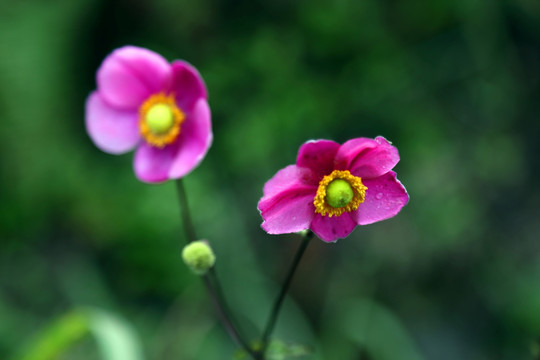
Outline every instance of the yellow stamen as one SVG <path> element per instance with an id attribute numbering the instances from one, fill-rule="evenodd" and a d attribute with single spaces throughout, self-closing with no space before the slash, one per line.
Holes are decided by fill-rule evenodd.
<path id="1" fill-rule="evenodd" d="M 179 135 L 181 125 L 185 118 L 184 114 L 176 104 L 173 93 L 167 96 L 163 93 L 159 93 L 151 96 L 145 101 L 139 109 L 139 126 L 141 134 L 149 144 L 161 148 L 175 141 Z"/>
<path id="2" fill-rule="evenodd" d="M 324 216 L 328 215 L 329 217 L 338 216 L 345 212 L 350 212 L 356 210 L 360 204 L 364 202 L 367 188 L 362 182 L 360 177 L 353 176 L 348 170 L 343 171 L 335 170 L 331 174 L 323 177 L 319 184 L 316 195 L 314 199 L 315 213 L 319 213 Z M 349 194 L 352 189 L 352 198 Z M 328 200 L 330 200 L 331 206 Z"/>

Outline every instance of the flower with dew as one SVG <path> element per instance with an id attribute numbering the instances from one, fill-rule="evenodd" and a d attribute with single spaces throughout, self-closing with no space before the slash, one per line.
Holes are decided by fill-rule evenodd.
<path id="1" fill-rule="evenodd" d="M 270 234 L 290 233 L 310 229 L 321 239 L 326 242 L 334 242 L 349 235 L 357 225 L 366 225 L 393 217 L 407 204 L 409 197 L 407 192 L 392 170 L 399 160 L 398 150 L 382 137 L 372 138 L 358 138 L 350 140 L 341 145 L 333 141 L 325 140 L 310 141 L 304 144 L 300 148 L 295 165 L 290 165 L 279 171 L 264 185 L 264 195 L 258 204 L 263 220 L 262 228 Z"/>
<path id="2" fill-rule="evenodd" d="M 141 181 L 152 183 L 181 178 L 190 172 L 202 161 L 212 142 L 211 119 L 206 87 L 198 71 L 186 61 L 178 60 L 169 63 L 161 55 L 143 48 L 131 46 L 125 46 L 114 51 L 104 59 L 97 72 L 97 90 L 91 93 L 86 102 L 86 128 L 90 137 L 98 148 L 110 154 L 121 154 L 136 148 L 134 159 L 134 172 Z"/>

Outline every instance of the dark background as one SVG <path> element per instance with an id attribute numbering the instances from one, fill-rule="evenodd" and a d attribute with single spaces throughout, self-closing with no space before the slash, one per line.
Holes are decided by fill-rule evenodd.
<path id="1" fill-rule="evenodd" d="M 540 194 L 539 190 L 540 2 L 533 0 L 336 0 L 268 1 L 0 0 L 0 358 L 49 359 L 230 359 L 235 349 L 216 320 L 201 283 L 179 260 L 184 241 L 174 182 L 151 186 L 138 181 L 132 171 L 132 154 L 114 156 L 100 152 L 89 139 L 84 126 L 84 99 L 95 87 L 95 73 L 105 55 L 126 43 L 149 48 L 171 60 L 182 58 L 198 67 L 207 84 L 213 117 L 214 144 L 203 163 L 184 180 L 199 235 L 210 240 L 217 254 L 217 268 L 234 311 L 249 339 L 257 339 L 279 285 L 299 243 L 297 235 L 268 236 L 259 227 L 261 219 L 256 207 L 264 184 L 278 169 L 294 162 L 299 145 L 309 139 L 324 138 L 342 142 L 354 137 L 386 136 L 400 150 L 401 160 L 395 170 L 411 196 L 410 203 L 393 219 L 356 229 L 351 236 L 334 244 L 313 241 L 298 272 L 275 336 L 286 343 L 307 345 L 314 352 L 305 359 L 535 359 L 540 352 Z M 107 333 L 103 322 L 88 333 L 65 318 L 82 307 L 112 320 L 113 334 L 122 323 L 139 355 L 115 355 L 102 344 L 122 348 L 122 341 Z"/>

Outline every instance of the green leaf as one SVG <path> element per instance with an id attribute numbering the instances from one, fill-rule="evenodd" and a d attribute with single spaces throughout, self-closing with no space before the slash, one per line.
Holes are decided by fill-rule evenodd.
<path id="1" fill-rule="evenodd" d="M 90 331 L 96 340 L 101 353 L 104 360 L 143 360 L 142 351 L 136 334 L 133 329 L 126 321 L 112 313 L 97 309 L 85 309 L 88 316 L 88 326 Z"/>
<path id="2" fill-rule="evenodd" d="M 286 343 L 280 340 L 273 340 L 269 345 L 267 352 L 267 360 L 281 360 L 301 358 L 314 352 L 307 346 L 299 344 L 291 343 Z"/>
<path id="3" fill-rule="evenodd" d="M 13 359 L 18 360 L 54 360 L 88 334 L 92 335 L 96 340 L 102 360 L 143 360 L 142 352 L 135 332 L 127 322 L 114 314 L 103 310 L 92 308 L 82 308 L 70 312 L 60 317 L 44 330 Z"/>
<path id="4" fill-rule="evenodd" d="M 369 353 L 372 358 L 379 360 L 423 360 L 407 331 L 402 325 L 398 319 L 391 311 L 371 300 L 367 299 L 356 300 L 344 306 L 339 318 L 341 321 L 345 334 L 353 341 L 363 349 Z"/>
<path id="5" fill-rule="evenodd" d="M 305 356 L 313 353 L 313 349 L 307 346 L 301 344 L 291 343 L 287 343 L 280 340 L 272 340 L 269 345 L 267 350 L 265 359 L 270 360 L 276 360 L 299 359 Z M 235 360 L 242 360 L 250 358 L 245 350 L 239 350 L 235 355 Z M 255 349 L 260 349 L 259 343 L 254 346 Z"/>
<path id="6" fill-rule="evenodd" d="M 41 333 L 38 337 L 30 346 L 26 347 L 24 354 L 15 358 L 22 360 L 51 360 L 56 358 L 73 344 L 80 340 L 87 332 L 88 326 L 87 316 L 79 311 L 75 311 L 65 315 L 58 319 Z"/>

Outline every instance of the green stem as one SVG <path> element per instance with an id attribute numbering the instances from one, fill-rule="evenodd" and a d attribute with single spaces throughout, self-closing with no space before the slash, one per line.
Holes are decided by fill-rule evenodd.
<path id="1" fill-rule="evenodd" d="M 275 301 L 264 331 L 261 340 L 261 350 L 258 352 L 264 357 L 264 355 L 268 346 L 268 341 L 273 331 L 283 302 L 286 294 L 289 288 L 296 270 L 307 247 L 313 237 L 313 233 L 309 229 L 303 236 L 302 242 L 299 247 L 293 261 L 288 273 L 282 285 L 280 292 Z"/>
<path id="2" fill-rule="evenodd" d="M 178 179 L 176 182 L 181 215 L 186 237 L 186 241 L 189 243 L 193 241 L 197 240 L 195 229 L 190 215 L 189 206 L 186 193 L 184 187 L 182 179 Z"/>
<path id="3" fill-rule="evenodd" d="M 221 286 L 214 268 L 212 268 L 202 278 L 211 299 L 212 303 L 226 330 L 229 335 L 236 344 L 244 349 L 255 359 L 259 360 L 259 355 L 254 351 L 251 348 L 239 333 L 233 322 L 226 302 L 222 290 Z M 191 218 L 187 198 L 182 179 L 176 181 L 183 225 L 185 230 L 186 240 L 189 243 L 197 240 L 195 229 Z"/>

